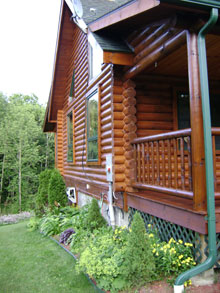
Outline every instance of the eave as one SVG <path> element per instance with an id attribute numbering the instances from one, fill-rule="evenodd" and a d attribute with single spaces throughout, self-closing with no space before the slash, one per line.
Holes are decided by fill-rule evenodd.
<path id="1" fill-rule="evenodd" d="M 129 18 L 148 10 L 158 6 L 161 2 L 157 0 L 138 0 L 132 2 L 127 5 L 112 12 L 104 16 L 89 24 L 89 29 L 93 32 L 100 30 L 113 24 L 115 24 Z"/>

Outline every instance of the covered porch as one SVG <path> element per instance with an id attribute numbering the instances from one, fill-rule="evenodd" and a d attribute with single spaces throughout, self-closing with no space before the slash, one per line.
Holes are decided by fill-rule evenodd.
<path id="1" fill-rule="evenodd" d="M 198 55 L 197 36 L 196 29 L 179 31 L 161 46 L 160 40 L 164 27 L 160 27 L 156 27 L 148 38 L 156 37 L 153 45 L 143 41 L 138 44 L 138 35 L 134 41 L 136 54 L 134 59 L 137 63 L 125 73 L 125 87 L 129 87 L 131 95 L 127 97 L 128 111 L 134 104 L 134 90 L 136 102 L 136 113 L 130 114 L 128 127 L 132 130 L 130 144 L 126 146 L 127 165 L 130 169 L 126 178 L 129 183 L 124 201 L 127 206 L 193 230 L 203 234 L 207 234 L 207 220 L 205 163 L 203 125 Z M 220 58 L 220 37 L 218 31 L 213 31 L 213 34 L 207 35 L 207 52 L 211 103 L 213 110 L 211 114 L 212 118 L 212 142 L 216 211 L 216 231 L 220 233 L 220 120 L 217 111 L 220 104 L 219 72 Z M 133 122 L 136 126 L 136 130 L 132 128 Z M 146 52 L 152 52 L 147 57 Z M 128 89 L 125 95 L 129 95 Z M 157 47 L 157 39 L 158 44 L 162 47 Z"/>

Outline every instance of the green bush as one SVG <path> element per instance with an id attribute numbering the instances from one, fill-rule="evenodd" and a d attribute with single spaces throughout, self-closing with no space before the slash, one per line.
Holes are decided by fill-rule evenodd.
<path id="1" fill-rule="evenodd" d="M 77 266 L 78 271 L 81 271 L 88 274 L 88 275 L 96 280 L 99 287 L 112 292 L 129 288 L 135 285 L 140 285 L 155 278 L 155 263 L 150 241 L 145 229 L 144 223 L 139 214 L 135 214 L 135 215 L 129 232 L 125 227 L 115 229 L 115 232 L 110 228 L 101 227 L 103 229 L 95 230 L 87 241 L 87 245 L 82 253 Z"/>
<path id="2" fill-rule="evenodd" d="M 40 226 L 40 219 L 36 217 L 32 217 L 32 219 L 31 217 L 27 225 L 28 229 L 28 231 L 32 232 L 33 231 L 38 230 Z"/>
<path id="3" fill-rule="evenodd" d="M 78 272 L 83 271 L 81 272 L 87 273 L 90 277 L 95 279 L 99 287 L 105 290 L 117 291 L 127 287 L 127 282 L 126 278 L 121 278 L 121 265 L 124 260 L 124 254 L 123 252 L 125 248 L 122 248 L 114 239 L 114 233 L 111 228 L 102 228 L 102 232 L 97 230 L 90 238 L 85 249 L 82 253 L 79 261 L 77 267 Z"/>
<path id="4" fill-rule="evenodd" d="M 41 213 L 45 212 L 45 207 L 48 206 L 48 190 L 50 178 L 52 174 L 53 170 L 49 169 L 45 169 L 47 170 L 42 171 L 39 176 L 39 184 L 38 191 L 36 199 L 37 211 L 39 213 Z"/>
<path id="5" fill-rule="evenodd" d="M 85 223 L 87 229 L 91 231 L 95 230 L 107 225 L 106 221 L 105 220 L 102 215 L 101 215 L 99 206 L 97 200 L 93 198 L 90 205 L 89 204 L 88 212 Z"/>
<path id="6" fill-rule="evenodd" d="M 66 189 L 65 184 L 63 178 L 60 173 L 56 168 L 52 173 L 49 181 L 48 192 L 48 202 L 51 209 L 53 209 L 57 206 L 64 207 L 67 203 Z"/>
<path id="7" fill-rule="evenodd" d="M 150 281 L 155 278 L 155 262 L 151 247 L 151 244 L 149 240 L 148 234 L 147 234 L 144 222 L 139 213 L 136 212 L 133 219 L 131 226 L 126 245 L 127 245 L 126 249 L 125 260 L 123 267 L 123 274 L 127 275 L 127 277 L 132 284 L 133 285 L 140 285 L 144 282 Z"/>

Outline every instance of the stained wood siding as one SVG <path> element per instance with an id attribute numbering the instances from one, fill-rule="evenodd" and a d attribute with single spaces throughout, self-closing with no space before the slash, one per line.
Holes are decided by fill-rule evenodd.
<path id="1" fill-rule="evenodd" d="M 57 114 L 57 128 L 56 137 L 57 135 L 56 142 L 57 143 L 56 146 L 57 153 L 56 155 L 57 161 L 56 163 L 57 167 L 60 171 L 63 176 L 64 169 L 63 168 L 63 157 L 64 159 L 63 152 L 63 111 L 61 110 L 59 110 Z"/>
<path id="2" fill-rule="evenodd" d="M 119 75 L 118 77 L 114 76 L 113 99 L 113 110 L 114 124 L 113 128 L 114 142 L 114 171 L 115 175 L 114 182 L 115 191 L 117 192 L 124 191 L 125 189 L 125 167 L 124 144 L 124 139 L 123 141 L 124 133 L 123 129 L 124 127 L 124 121 L 125 115 L 123 112 L 124 107 L 123 104 L 123 83 Z"/>
<path id="3" fill-rule="evenodd" d="M 63 117 L 62 121 L 63 125 L 63 172 L 67 186 L 76 186 L 78 190 L 94 196 L 99 197 L 101 192 L 107 192 L 108 186 L 106 179 L 105 165 L 106 163 L 106 154 L 112 153 L 113 141 L 113 134 L 112 130 L 113 126 L 112 121 L 112 88 L 113 76 L 112 65 L 103 65 L 101 74 L 90 82 L 88 78 L 88 50 L 87 35 L 83 33 L 77 26 L 74 30 L 72 53 L 69 60 L 66 78 L 66 88 L 63 109 Z M 98 88 L 100 95 L 100 164 L 96 165 L 88 165 L 86 158 L 86 97 L 88 92 L 91 92 Z M 71 111 L 73 111 L 74 117 L 73 134 L 74 132 L 74 146 L 74 158 L 73 163 L 67 162 L 67 114 Z M 75 79 L 74 90 L 75 94 L 72 102 L 69 102 L 69 95 L 72 78 L 73 68 L 75 71 Z"/>
<path id="4" fill-rule="evenodd" d="M 161 84 L 153 83 L 148 81 L 144 81 L 144 77 L 142 81 L 136 80 L 136 96 L 137 102 L 136 106 L 137 112 L 136 111 L 137 123 L 137 136 L 139 137 L 148 136 L 164 132 L 168 132 L 173 130 L 173 104 L 172 89 L 169 84 Z"/>

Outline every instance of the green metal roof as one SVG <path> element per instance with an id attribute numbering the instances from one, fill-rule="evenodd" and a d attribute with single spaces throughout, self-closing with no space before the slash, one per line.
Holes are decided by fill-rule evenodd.
<path id="1" fill-rule="evenodd" d="M 116 36 L 109 35 L 105 33 L 106 34 L 97 33 L 93 33 L 94 36 L 96 40 L 99 44 L 101 48 L 105 51 L 118 52 L 128 53 L 132 53 L 132 51 L 128 46 L 123 39 Z"/>
<path id="2" fill-rule="evenodd" d="M 206 9 L 215 8 L 220 8 L 220 1 L 218 0 L 160 0 L 161 2 L 174 3 L 183 6 L 198 6 L 202 7 Z"/>
<path id="3" fill-rule="evenodd" d="M 125 5 L 126 5 L 130 2 L 135 1 L 133 0 L 81 0 L 81 1 L 83 8 L 83 18 L 86 24 L 88 24 L 115 10 L 120 8 Z"/>

